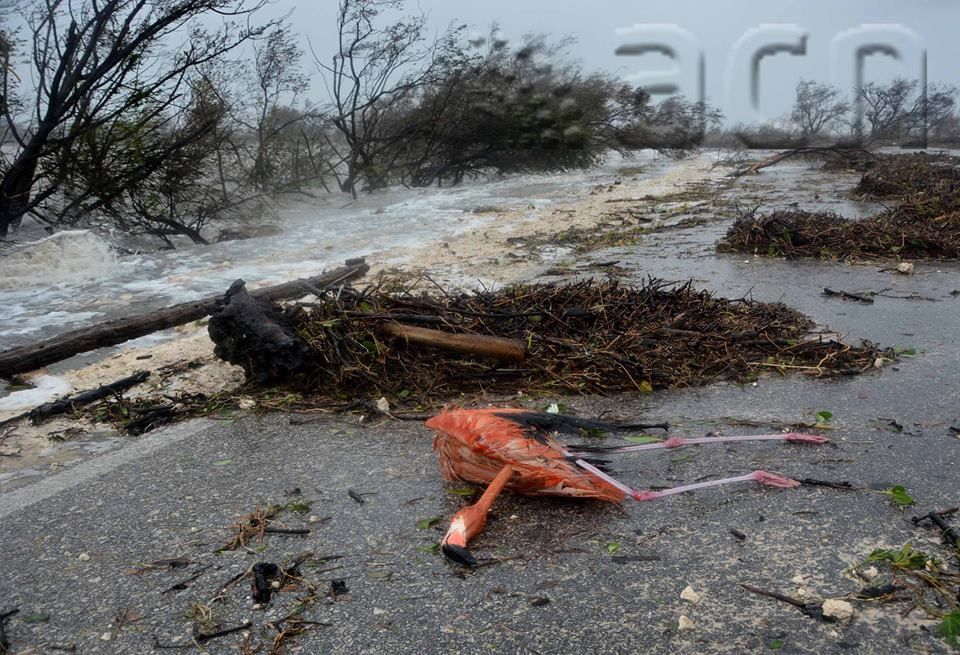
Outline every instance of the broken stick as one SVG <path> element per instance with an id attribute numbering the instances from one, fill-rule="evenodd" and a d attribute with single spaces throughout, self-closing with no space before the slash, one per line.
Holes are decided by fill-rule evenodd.
<path id="1" fill-rule="evenodd" d="M 835 296 L 868 304 L 874 304 L 874 299 L 868 296 L 864 295 L 841 290 L 834 290 L 830 288 L 823 288 L 823 295 L 828 296 Z"/>
<path id="2" fill-rule="evenodd" d="M 0 422 L 0 428 L 18 422 L 28 416 L 35 425 L 45 419 L 68 412 L 76 406 L 90 403 L 126 390 L 145 381 L 150 376 L 149 372 L 139 371 L 132 375 L 94 389 L 87 390 L 38 406 L 31 410 L 6 419 Z"/>
<path id="3" fill-rule="evenodd" d="M 29 412 L 30 419 L 35 425 L 44 419 L 64 413 L 79 405 L 87 404 L 122 392 L 147 380 L 150 375 L 149 371 L 138 371 L 132 375 L 94 389 L 85 390 L 49 403 L 42 404 Z"/>
<path id="4" fill-rule="evenodd" d="M 380 329 L 383 333 L 415 345 L 426 346 L 459 353 L 510 361 L 524 361 L 527 355 L 526 345 L 521 341 L 499 337 L 471 334 L 458 334 L 423 328 L 404 325 L 393 322 L 386 322 L 380 325 Z"/>

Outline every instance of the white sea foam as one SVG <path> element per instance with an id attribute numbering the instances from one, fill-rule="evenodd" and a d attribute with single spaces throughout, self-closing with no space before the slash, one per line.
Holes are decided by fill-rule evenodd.
<path id="1" fill-rule="evenodd" d="M 52 400 L 56 397 L 70 392 L 72 388 L 63 378 L 49 375 L 39 375 L 30 380 L 35 388 L 12 392 L 7 396 L 0 399 L 0 411 L 10 411 L 30 408 Z"/>
<path id="2" fill-rule="evenodd" d="M 44 239 L 19 245 L 0 254 L 0 290 L 16 290 L 68 283 L 82 282 L 102 279 L 109 276 L 117 260 L 108 243 L 89 230 L 71 230 L 57 233 Z"/>

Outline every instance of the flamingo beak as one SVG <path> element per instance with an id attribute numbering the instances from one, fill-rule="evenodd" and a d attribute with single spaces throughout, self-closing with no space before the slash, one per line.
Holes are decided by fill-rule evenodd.
<path id="1" fill-rule="evenodd" d="M 448 559 L 457 564 L 470 567 L 478 564 L 477 560 L 467 548 L 467 527 L 464 512 L 461 511 L 454 517 L 448 530 L 441 543 L 441 551 Z"/>
<path id="2" fill-rule="evenodd" d="M 478 561 L 469 550 L 464 547 L 451 544 L 442 544 L 441 549 L 444 555 L 452 562 L 456 564 L 468 567 L 472 567 L 478 565 Z"/>

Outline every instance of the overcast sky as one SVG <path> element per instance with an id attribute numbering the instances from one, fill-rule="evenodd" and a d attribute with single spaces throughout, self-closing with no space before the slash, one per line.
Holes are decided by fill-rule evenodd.
<path id="1" fill-rule="evenodd" d="M 960 21 L 960 0 L 600 0 L 574 1 L 554 0 L 408 0 L 408 11 L 428 13 L 431 26 L 438 31 L 453 22 L 464 23 L 483 33 L 494 20 L 500 24 L 502 35 L 512 43 L 521 40 L 524 34 L 535 33 L 574 37 L 576 41 L 569 52 L 588 70 L 602 70 L 627 78 L 643 70 L 669 70 L 675 66 L 665 55 L 616 56 L 616 48 L 639 40 L 622 32 L 634 25 L 670 24 L 693 36 L 694 52 L 701 49 L 705 63 L 704 87 L 709 101 L 723 109 L 730 122 L 762 116 L 773 119 L 788 111 L 796 82 L 803 77 L 831 83 L 831 43 L 838 34 L 865 24 L 897 24 L 917 37 L 916 41 L 926 50 L 928 79 L 960 85 L 960 39 L 956 34 Z M 805 56 L 796 56 L 783 52 L 764 58 L 760 64 L 759 115 L 747 107 L 750 47 L 732 75 L 727 74 L 728 63 L 737 41 L 763 24 L 792 24 L 809 35 Z M 324 58 L 334 51 L 336 0 L 277 0 L 265 11 L 265 17 L 291 13 L 292 28 Z M 867 57 L 866 77 L 882 83 L 898 75 L 916 79 L 920 65 L 910 56 L 899 62 L 881 54 Z M 696 56 L 681 60 L 689 75 L 683 89 L 696 95 Z M 318 76 L 313 99 L 322 100 L 323 89 Z M 764 37 L 753 35 L 751 45 L 764 45 Z"/>
<path id="2" fill-rule="evenodd" d="M 749 30 L 764 24 L 795 24 L 809 35 L 805 57 L 781 53 L 763 59 L 760 68 L 760 111 L 770 119 L 787 112 L 796 82 L 803 77 L 831 81 L 831 42 L 837 34 L 870 23 L 901 25 L 916 34 L 927 52 L 929 80 L 960 84 L 960 0 L 595 0 L 581 1 L 545 0 L 421 0 L 407 3 L 410 9 L 426 11 L 433 26 L 438 30 L 454 21 L 465 23 L 482 32 L 493 21 L 500 23 L 503 36 L 513 42 L 529 32 L 576 37 L 571 53 L 589 70 L 604 70 L 626 77 L 644 69 L 670 69 L 674 64 L 663 55 L 616 56 L 616 48 L 632 40 L 618 31 L 636 24 L 673 24 L 696 37 L 705 57 L 705 87 L 709 101 L 721 106 L 733 121 L 750 117 L 736 101 L 731 107 L 727 97 L 726 68 L 735 43 Z M 278 14 L 291 10 L 294 29 L 310 39 L 318 53 L 332 52 L 336 1 L 278 0 L 270 11 Z M 898 75 L 916 78 L 918 68 L 914 61 L 896 61 L 885 55 L 867 57 L 866 76 L 881 82 Z M 733 83 L 735 96 L 745 86 Z"/>

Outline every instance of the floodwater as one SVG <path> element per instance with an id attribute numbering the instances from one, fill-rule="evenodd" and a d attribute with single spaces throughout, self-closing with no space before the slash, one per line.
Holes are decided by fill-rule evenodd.
<path id="1" fill-rule="evenodd" d="M 491 208 L 521 210 L 562 201 L 602 181 L 611 181 L 619 167 L 643 165 L 642 177 L 654 177 L 686 164 L 644 152 L 633 162 L 612 155 L 604 166 L 592 170 L 550 175 L 527 175 L 471 182 L 452 188 L 392 189 L 365 195 L 354 201 L 344 194 L 322 194 L 316 198 L 287 200 L 247 227 L 269 227 L 277 234 L 204 246 L 181 243 L 174 251 L 148 251 L 122 255 L 112 246 L 131 245 L 123 236 L 78 230 L 47 237 L 38 226 L 25 226 L 16 239 L 29 242 L 0 250 L 0 346 L 0 350 L 30 343 L 72 329 L 221 292 L 240 277 L 254 287 L 309 276 L 342 263 L 347 258 L 370 255 L 379 251 L 416 248 L 433 241 L 442 241 L 489 224 L 496 217 L 481 210 Z M 381 264 L 403 264 L 406 258 L 402 257 Z"/>

